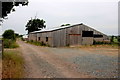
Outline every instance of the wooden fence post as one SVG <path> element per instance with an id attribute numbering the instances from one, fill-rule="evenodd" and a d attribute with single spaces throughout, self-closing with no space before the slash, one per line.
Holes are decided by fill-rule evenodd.
<path id="1" fill-rule="evenodd" d="M 4 51 L 4 41 L 2 39 L 2 55 Z"/>
<path id="2" fill-rule="evenodd" d="M 0 51 L 2 55 L 3 53 L 3 48 L 4 48 L 3 44 L 3 40 L 0 40 Z"/>

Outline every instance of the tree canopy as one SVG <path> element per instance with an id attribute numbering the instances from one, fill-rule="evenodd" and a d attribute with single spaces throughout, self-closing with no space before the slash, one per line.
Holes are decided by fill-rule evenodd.
<path id="1" fill-rule="evenodd" d="M 28 33 L 35 31 L 42 30 L 40 29 L 46 28 L 45 22 L 42 18 L 41 20 L 39 19 L 33 19 L 29 20 L 26 26 L 26 31 L 27 29 Z"/>
<path id="2" fill-rule="evenodd" d="M 14 30 L 9 29 L 11 30 L 7 30 L 2 34 L 4 35 L 2 35 L 4 39 L 8 39 L 15 40 L 15 35 Z"/>
<path id="3" fill-rule="evenodd" d="M 22 4 L 22 6 L 28 5 L 28 1 L 27 0 L 23 0 L 20 2 L 13 2 L 15 1 L 11 2 L 1 2 L 2 4 L 2 15 L 0 16 L 1 18 L 5 18 L 11 11 L 15 11 L 16 10 L 12 7 L 16 6 L 20 6 L 18 5 Z"/>
<path id="4" fill-rule="evenodd" d="M 66 26 L 70 26 L 70 24 L 62 24 L 61 27 Z"/>

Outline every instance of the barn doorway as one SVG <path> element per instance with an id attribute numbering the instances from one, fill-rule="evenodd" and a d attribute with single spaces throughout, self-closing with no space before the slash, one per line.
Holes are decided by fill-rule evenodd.
<path id="1" fill-rule="evenodd" d="M 85 45 L 92 45 L 93 43 L 93 31 L 82 31 L 82 44 Z"/>

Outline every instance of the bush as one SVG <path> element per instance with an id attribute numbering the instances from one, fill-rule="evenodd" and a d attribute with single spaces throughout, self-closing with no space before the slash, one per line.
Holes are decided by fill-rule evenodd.
<path id="1" fill-rule="evenodd" d="M 25 41 L 25 39 L 23 38 L 20 39 L 23 41 Z"/>
<path id="2" fill-rule="evenodd" d="M 44 43 L 43 41 L 41 42 L 30 40 L 32 41 L 27 41 L 27 43 L 33 44 L 39 46 L 48 46 L 49 48 L 49 45 Z"/>
<path id="3" fill-rule="evenodd" d="M 94 46 L 95 45 L 98 44 L 96 45 L 107 44 L 112 44 L 107 42 L 101 41 L 103 42 L 99 41 L 93 41 Z"/>
<path id="4" fill-rule="evenodd" d="M 2 35 L 4 39 L 7 39 L 16 40 L 14 31 L 12 30 L 7 30 L 2 34 L 4 35 Z"/>
<path id="5" fill-rule="evenodd" d="M 9 39 L 3 39 L 4 43 L 4 48 L 16 48 L 20 46 L 13 40 Z"/>
<path id="6" fill-rule="evenodd" d="M 65 45 L 68 47 L 71 45 L 69 44 Z"/>
<path id="7" fill-rule="evenodd" d="M 41 44 L 39 45 L 43 46 L 47 46 L 48 45 L 43 42 L 43 41 L 39 43 Z"/>

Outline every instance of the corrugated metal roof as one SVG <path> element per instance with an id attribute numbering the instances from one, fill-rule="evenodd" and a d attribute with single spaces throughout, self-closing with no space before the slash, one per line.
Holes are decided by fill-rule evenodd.
<path id="1" fill-rule="evenodd" d="M 30 32 L 32 33 L 36 33 L 43 32 L 47 32 L 60 29 L 61 29 L 69 26 L 65 26 L 63 27 L 59 27 L 49 28 L 45 28 L 39 31 Z"/>
<path id="2" fill-rule="evenodd" d="M 36 31 L 30 33 L 35 33 L 48 32 L 53 31 L 61 29 L 63 29 L 75 26 L 80 25 L 82 25 L 82 23 L 80 24 L 69 26 L 64 26 L 60 27 L 62 26 L 51 28 L 49 29 L 45 28 L 39 31 Z"/>

